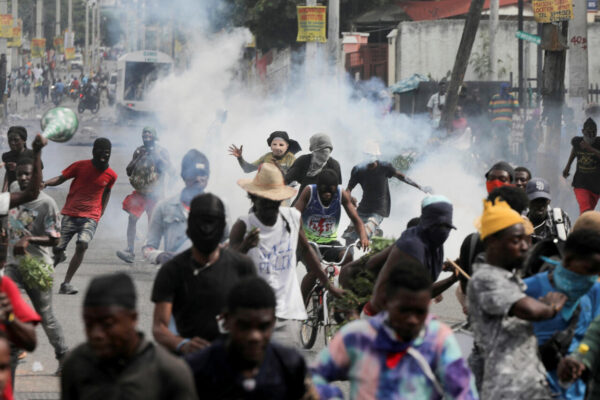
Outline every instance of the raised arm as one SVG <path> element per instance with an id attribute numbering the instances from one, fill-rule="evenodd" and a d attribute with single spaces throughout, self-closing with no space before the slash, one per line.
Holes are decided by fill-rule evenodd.
<path id="1" fill-rule="evenodd" d="M 358 215 L 357 210 L 354 204 L 352 203 L 350 194 L 346 191 L 342 191 L 342 204 L 346 212 L 353 224 L 355 228 L 359 235 L 361 248 L 365 249 L 369 247 L 369 240 L 364 225 L 362 221 Z"/>
<path id="2" fill-rule="evenodd" d="M 24 191 L 10 193 L 10 200 L 9 207 L 13 208 L 31 201 L 37 199 L 41 189 L 42 183 L 42 178 L 41 153 L 42 149 L 47 143 L 47 139 L 38 134 L 32 142 L 32 147 L 34 155 L 34 164 L 30 183 Z"/>

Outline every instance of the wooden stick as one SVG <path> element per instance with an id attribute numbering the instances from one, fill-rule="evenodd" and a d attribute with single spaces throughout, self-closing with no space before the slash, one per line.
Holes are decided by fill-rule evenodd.
<path id="1" fill-rule="evenodd" d="M 449 259 L 446 259 L 447 262 L 451 265 L 462 275 L 468 279 L 471 279 L 471 277 L 459 266 L 453 261 Z"/>

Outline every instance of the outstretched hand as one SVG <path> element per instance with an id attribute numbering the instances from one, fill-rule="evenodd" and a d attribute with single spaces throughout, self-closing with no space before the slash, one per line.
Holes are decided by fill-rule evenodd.
<path id="1" fill-rule="evenodd" d="M 229 154 L 237 158 L 241 158 L 242 156 L 243 149 L 243 145 L 238 148 L 238 147 L 232 144 L 229 148 Z"/>

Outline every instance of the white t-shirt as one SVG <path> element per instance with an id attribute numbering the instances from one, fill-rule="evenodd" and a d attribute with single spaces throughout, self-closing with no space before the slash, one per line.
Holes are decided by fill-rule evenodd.
<path id="1" fill-rule="evenodd" d="M 438 92 L 438 93 L 433 94 L 430 98 L 427 104 L 427 108 L 432 110 L 432 119 L 435 121 L 439 121 L 441 117 L 441 110 L 439 109 L 439 105 L 440 105 L 444 106 L 445 102 L 445 95 L 446 94 L 442 95 Z"/>
<path id="2" fill-rule="evenodd" d="M 246 225 L 246 233 L 256 228 L 260 229 L 258 246 L 249 250 L 247 254 L 254 262 L 259 276 L 266 280 L 275 292 L 277 303 L 275 314 L 277 318 L 285 319 L 304 320 L 307 316 L 296 272 L 296 252 L 299 234 L 301 213 L 296 208 L 280 207 L 276 223 L 272 226 L 266 226 L 260 222 L 253 212 L 239 219 Z M 290 232 L 285 228 L 288 224 Z"/>

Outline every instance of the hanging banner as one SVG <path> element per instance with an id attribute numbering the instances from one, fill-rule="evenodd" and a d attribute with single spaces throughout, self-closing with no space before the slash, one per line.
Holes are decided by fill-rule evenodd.
<path id="1" fill-rule="evenodd" d="M 64 49 L 65 59 L 67 60 L 71 60 L 75 58 L 75 48 L 71 47 L 72 48 L 66 48 Z"/>
<path id="2" fill-rule="evenodd" d="M 11 14 L 0 14 L 0 38 L 12 38 L 13 18 Z"/>
<path id="3" fill-rule="evenodd" d="M 21 34 L 22 32 L 21 27 L 13 27 L 12 30 L 12 37 L 8 40 L 7 45 L 9 47 L 21 47 L 22 45 L 22 38 Z"/>
<path id="4" fill-rule="evenodd" d="M 53 41 L 54 48 L 57 54 L 58 53 L 64 53 L 64 38 L 62 37 L 55 37 Z"/>
<path id="5" fill-rule="evenodd" d="M 33 38 L 31 42 L 31 57 L 34 58 L 40 58 L 44 57 L 46 45 L 46 39 L 44 38 Z"/>
<path id="6" fill-rule="evenodd" d="M 327 7 L 323 6 L 297 6 L 298 20 L 298 31 L 297 42 L 321 42 L 323 43 L 327 41 L 326 34 L 326 15 Z"/>
<path id="7" fill-rule="evenodd" d="M 564 21 L 573 19 L 573 5 L 572 0 L 533 0 L 533 9 L 536 22 L 541 23 L 550 23 Z"/>

